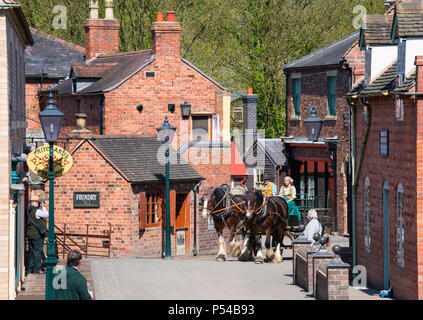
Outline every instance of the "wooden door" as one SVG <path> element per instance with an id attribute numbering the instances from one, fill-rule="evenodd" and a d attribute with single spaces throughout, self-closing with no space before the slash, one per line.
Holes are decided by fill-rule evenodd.
<path id="1" fill-rule="evenodd" d="M 177 255 L 183 255 L 189 253 L 189 232 L 190 216 L 190 212 L 189 193 L 182 193 L 176 195 L 176 209 L 175 228 Z"/>
<path id="2" fill-rule="evenodd" d="M 389 239 L 389 234 L 390 236 L 389 229 L 389 184 L 385 181 L 383 188 L 383 245 L 384 267 L 384 289 L 388 291 L 390 284 L 390 272 Z"/>

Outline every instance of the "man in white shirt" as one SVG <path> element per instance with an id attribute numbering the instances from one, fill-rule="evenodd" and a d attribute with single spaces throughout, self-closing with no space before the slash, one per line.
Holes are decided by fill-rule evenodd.
<path id="1" fill-rule="evenodd" d="M 305 228 L 304 232 L 304 236 L 309 240 L 313 242 L 314 242 L 313 237 L 314 233 L 320 233 L 318 234 L 322 235 L 322 227 L 318 219 L 317 211 L 315 209 L 311 209 L 308 211 L 307 218 L 308 222 Z"/>

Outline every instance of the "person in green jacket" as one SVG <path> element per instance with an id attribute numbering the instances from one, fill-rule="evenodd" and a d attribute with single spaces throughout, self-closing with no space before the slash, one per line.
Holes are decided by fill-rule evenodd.
<path id="1" fill-rule="evenodd" d="M 68 254 L 67 261 L 67 265 L 64 271 L 59 271 L 59 273 L 65 271 L 66 275 L 65 279 L 66 283 L 62 283 L 62 279 L 59 278 L 59 280 L 54 282 L 55 296 L 55 300 L 89 300 L 93 299 L 93 293 L 90 289 L 86 279 L 78 270 L 82 257 L 81 253 L 77 251 L 72 251 Z M 57 277 L 61 277 L 58 274 Z"/>
<path id="2" fill-rule="evenodd" d="M 26 235 L 28 242 L 29 246 L 28 269 L 28 273 L 46 273 L 41 269 L 42 265 L 43 256 L 44 236 L 46 235 L 41 235 L 37 227 L 42 225 L 46 228 L 46 224 L 44 219 L 48 218 L 49 213 L 45 207 L 45 205 L 37 196 L 33 195 L 31 198 L 31 202 L 27 212 L 27 230 Z"/>

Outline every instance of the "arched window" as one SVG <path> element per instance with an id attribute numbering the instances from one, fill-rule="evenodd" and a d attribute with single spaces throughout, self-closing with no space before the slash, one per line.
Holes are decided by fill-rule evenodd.
<path id="1" fill-rule="evenodd" d="M 399 266 L 404 267 L 404 215 L 403 196 L 403 192 L 404 192 L 402 184 L 400 183 L 397 188 L 397 203 L 396 226 L 396 259 Z"/>
<path id="2" fill-rule="evenodd" d="M 363 197 L 364 201 L 364 211 L 363 209 L 364 215 L 364 247 L 366 251 L 366 252 L 370 253 L 371 238 L 370 235 L 370 181 L 368 177 L 365 178 L 364 187 Z"/>

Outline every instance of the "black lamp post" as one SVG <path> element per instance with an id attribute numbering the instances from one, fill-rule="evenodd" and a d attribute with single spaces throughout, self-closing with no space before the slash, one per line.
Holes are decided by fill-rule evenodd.
<path id="1" fill-rule="evenodd" d="M 158 134 L 157 139 L 167 146 L 165 154 L 166 160 L 166 170 L 165 185 L 166 201 L 165 199 L 166 207 L 166 250 L 165 254 L 164 259 L 171 259 L 171 246 L 170 223 L 170 179 L 169 156 L 169 146 L 173 139 L 176 129 L 176 127 L 171 126 L 166 115 L 163 125 L 157 128 Z"/>
<path id="2" fill-rule="evenodd" d="M 317 107 L 313 105 L 310 109 L 310 116 L 306 119 L 304 121 L 304 126 L 306 129 L 308 140 L 316 141 L 319 139 L 321 131 L 323 125 L 323 121 L 317 116 Z"/>
<path id="3" fill-rule="evenodd" d="M 48 104 L 44 111 L 39 114 L 40 121 L 43 129 L 46 141 L 50 144 L 49 157 L 49 169 L 48 173 L 49 187 L 49 221 L 48 234 L 47 257 L 45 261 L 46 267 L 46 281 L 45 300 L 54 300 L 53 275 L 53 268 L 57 265 L 58 259 L 57 261 L 56 243 L 54 229 L 54 175 L 53 146 L 55 142 L 57 142 L 61 126 L 65 115 L 57 109 L 51 93 L 50 94 Z"/>

